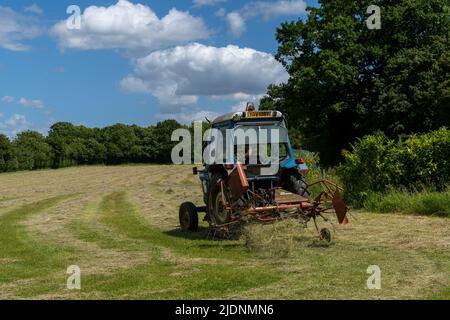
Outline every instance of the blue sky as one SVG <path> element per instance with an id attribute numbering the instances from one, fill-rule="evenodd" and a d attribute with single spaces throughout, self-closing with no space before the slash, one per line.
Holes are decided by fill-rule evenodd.
<path id="1" fill-rule="evenodd" d="M 277 46 L 274 34 L 281 22 L 306 17 L 305 5 L 317 5 L 315 1 L 290 0 L 286 1 L 198 0 L 164 1 L 132 0 L 67 1 L 63 0 L 2 0 L 0 4 L 0 133 L 13 137 L 18 131 L 30 129 L 45 133 L 51 124 L 60 120 L 95 127 L 100 127 L 120 122 L 147 126 L 163 119 L 174 118 L 182 122 L 214 116 L 237 108 L 248 100 L 256 101 L 265 91 L 267 84 L 286 81 L 287 75 L 281 66 L 273 59 Z M 65 12 L 72 3 L 80 7 L 82 16 L 79 30 L 68 29 L 66 20 L 71 16 Z"/>

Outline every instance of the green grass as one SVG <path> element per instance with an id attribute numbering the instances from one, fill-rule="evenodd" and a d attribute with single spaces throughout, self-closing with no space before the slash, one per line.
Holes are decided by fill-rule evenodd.
<path id="1" fill-rule="evenodd" d="M 247 252 L 244 251 L 238 241 L 228 241 L 224 242 L 207 240 L 204 233 L 191 234 L 183 233 L 177 229 L 172 231 L 164 232 L 150 225 L 139 213 L 135 205 L 128 200 L 125 192 L 115 192 L 104 197 L 99 205 L 97 218 L 100 225 L 107 227 L 102 230 L 97 227 L 93 227 L 93 220 L 76 221 L 72 226 L 73 230 L 84 240 L 97 242 L 99 245 L 110 248 L 130 250 L 158 250 L 158 248 L 166 248 L 171 250 L 180 255 L 194 256 L 200 258 L 216 258 L 237 259 L 241 260 L 247 257 Z M 120 235 L 123 237 L 116 237 Z"/>
<path id="2" fill-rule="evenodd" d="M 83 292 L 92 292 L 84 298 L 92 299 L 99 296 L 103 298 L 146 299 L 216 298 L 226 294 L 239 292 L 278 281 L 281 276 L 272 270 L 255 270 L 254 265 L 241 263 L 248 256 L 244 248 L 232 242 L 211 241 L 176 233 L 170 234 L 164 233 L 149 225 L 138 214 L 133 204 L 128 201 L 124 192 L 106 195 L 101 202 L 96 215 L 107 228 L 87 227 L 91 221 L 75 222 L 69 227 L 85 242 L 94 242 L 104 248 L 116 249 L 122 252 L 146 253 L 148 257 L 135 266 L 117 266 L 112 272 L 90 274 L 83 277 Z M 40 243 L 35 243 L 20 222 L 32 214 L 37 214 L 59 203 L 64 197 L 45 200 L 24 206 L 5 215 L 1 220 L 1 241 L 8 245 L 2 247 L 0 257 L 9 259 L 12 263 L 0 267 L 0 282 L 9 283 L 16 281 L 32 280 L 26 286 L 18 287 L 15 293 L 24 298 L 45 295 L 53 296 L 55 291 L 65 295 L 70 293 L 64 289 L 66 268 L 78 260 L 82 269 L 82 255 L 77 249 L 66 246 L 50 246 Z M 168 259 L 162 254 L 162 250 L 172 250 L 180 255 L 172 259 Z M 114 242 L 113 231 L 120 239 Z M 183 263 L 177 262 L 181 255 Z M 99 271 L 104 267 L 99 264 Z M 236 261 L 232 266 L 230 261 Z"/>
<path id="3" fill-rule="evenodd" d="M 128 199 L 124 192 L 116 192 L 104 197 L 98 206 L 96 218 L 104 227 L 99 229 L 95 222 L 88 218 L 83 221 L 76 221 L 70 227 L 82 240 L 98 243 L 102 248 L 119 249 L 125 251 L 145 252 L 149 254 L 149 261 L 137 266 L 132 269 L 118 270 L 113 277 L 109 275 L 94 275 L 87 277 L 85 286 L 82 290 L 94 290 L 101 288 L 105 297 L 110 298 L 121 296 L 128 298 L 165 299 L 186 299 L 213 298 L 224 294 L 246 290 L 254 287 L 272 283 L 280 279 L 280 275 L 272 270 L 262 270 L 255 272 L 253 265 L 243 265 L 239 263 L 250 256 L 243 246 L 236 241 L 219 242 L 204 239 L 201 234 L 191 235 L 182 233 L 178 231 L 164 232 L 148 224 L 138 212 L 136 208 Z M 174 254 L 175 260 L 180 259 L 187 261 L 185 265 L 164 258 L 162 250 L 169 250 L 170 254 Z M 193 269 L 190 259 L 198 259 Z M 235 266 L 230 265 L 230 261 L 235 261 Z M 214 259 L 210 261 L 200 259 Z"/>
<path id="4" fill-rule="evenodd" d="M 59 203 L 68 197 L 56 197 L 26 205 L 6 213 L 0 217 L 0 240 L 1 246 L 0 255 L 0 259 L 7 259 L 15 263 L 0 265 L 0 282 L 9 282 L 14 280 L 31 278 L 35 276 L 50 272 L 61 266 L 67 265 L 67 261 L 69 250 L 49 244 L 40 244 L 34 243 L 21 222 L 30 215 L 37 214 Z"/>
<path id="5" fill-rule="evenodd" d="M 10 202 L 17 207 L 5 208 L 0 217 L 0 298 L 33 299 L 288 299 L 449 299 L 450 278 L 449 223 L 448 218 L 390 214 L 380 215 L 356 211 L 348 226 L 337 226 L 333 233 L 333 242 L 329 244 L 319 241 L 312 227 L 305 229 L 296 221 L 266 225 L 253 225 L 246 228 L 243 239 L 231 241 L 219 241 L 209 238 L 206 230 L 195 234 L 181 233 L 176 225 L 177 207 L 184 198 L 190 199 L 197 195 L 186 189 L 182 181 L 187 178 L 182 168 L 169 173 L 153 177 L 165 183 L 151 185 L 151 189 L 131 188 L 131 178 L 139 182 L 147 175 L 136 175 L 147 167 L 131 167 L 120 170 L 126 184 L 121 184 L 120 176 L 113 176 L 117 170 L 110 171 L 111 187 L 92 195 L 82 191 L 87 185 L 84 179 L 85 168 L 54 172 L 52 174 L 73 175 L 72 182 L 83 181 L 73 193 L 36 200 Z M 74 264 L 79 265 L 82 273 L 81 290 L 70 291 L 66 289 L 66 268 Z M 368 265 L 379 265 L 382 271 L 382 290 L 371 291 L 366 288 Z M 95 168 L 98 177 L 104 177 L 103 171 L 112 169 Z M 170 180 L 174 173 L 179 181 Z M 36 176 L 36 184 L 42 179 Z"/>
<path id="6" fill-rule="evenodd" d="M 277 225 L 257 226 L 250 228 L 247 235 L 266 245 L 259 247 L 247 247 L 243 241 L 220 242 L 204 239 L 201 234 L 191 235 L 174 232 L 164 232 L 148 224 L 124 192 L 114 192 L 103 197 L 99 203 L 88 208 L 85 216 L 72 222 L 70 228 L 76 236 L 84 241 L 97 244 L 103 249 L 111 249 L 128 253 L 145 253 L 147 258 L 132 266 L 119 266 L 111 272 L 90 274 L 83 277 L 82 284 L 83 290 L 77 296 L 89 299 L 99 298 L 112 299 L 120 297 L 126 299 L 206 299 L 227 297 L 250 298 L 305 298 L 314 299 L 367 298 L 398 297 L 397 287 L 409 287 L 423 266 L 421 260 L 427 258 L 433 263 L 438 263 L 438 269 L 445 269 L 445 255 L 424 251 L 413 253 L 400 249 L 368 244 L 355 243 L 344 238 L 329 245 L 319 241 L 302 231 L 298 224 L 291 222 Z M 18 265 L 10 266 L 15 278 L 3 278 L 4 282 L 25 277 L 36 277 L 38 281 L 18 290 L 22 297 L 53 294 L 62 290 L 63 276 L 49 278 L 48 274 L 66 268 L 78 255 L 78 250 L 44 246 L 29 246 L 30 238 L 22 226 L 12 227 L 13 223 L 31 214 L 37 214 L 59 202 L 60 198 L 41 201 L 19 209 L 3 217 L 2 226 L 6 226 L 8 236 L 1 239 L 10 243 L 9 249 L 3 250 L 3 255 L 23 258 L 19 269 L 32 273 L 28 274 L 16 273 Z M 383 284 L 388 288 L 381 292 L 368 291 L 365 287 L 367 265 L 376 264 L 384 270 Z M 435 298 L 447 298 L 445 289 L 430 293 L 416 289 L 419 296 L 430 295 Z M 287 249 L 291 250 L 288 255 L 279 252 Z M 278 293 L 276 288 L 283 286 L 288 286 Z M 273 241 L 274 235 L 278 237 L 278 241 Z M 292 237 L 283 237 L 290 233 Z"/>
<path id="7" fill-rule="evenodd" d="M 450 300 L 450 286 L 441 291 L 431 294 L 429 298 L 435 300 Z"/>
<path id="8" fill-rule="evenodd" d="M 450 217 L 450 188 L 445 192 L 440 192 L 424 190 L 422 191 L 412 192 L 397 190 L 392 190 L 386 193 L 369 193 L 364 203 L 363 208 L 372 212 L 386 213 L 393 212 L 406 214 L 427 215 L 443 216 Z"/>
<path id="9" fill-rule="evenodd" d="M 114 276 L 104 275 L 89 276 L 84 280 L 83 291 L 92 292 L 102 290 L 102 297 L 109 299 L 120 297 L 128 299 L 150 299 L 154 300 L 165 299 L 211 299 L 224 297 L 228 294 L 236 293 L 277 282 L 282 276 L 268 270 L 261 270 L 257 272 L 253 267 L 235 267 L 220 265 L 199 265 L 194 269 L 155 259 L 152 263 L 148 263 L 129 270 L 123 270 L 116 272 Z"/>

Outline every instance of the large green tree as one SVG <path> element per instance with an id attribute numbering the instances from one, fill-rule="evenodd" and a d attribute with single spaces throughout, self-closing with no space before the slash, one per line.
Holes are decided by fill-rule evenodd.
<path id="1" fill-rule="evenodd" d="M 184 127 L 174 120 L 165 120 L 167 121 L 160 122 L 155 126 L 151 127 L 150 130 L 146 136 L 143 141 L 143 150 L 146 155 L 151 162 L 162 163 L 172 163 L 171 156 L 171 152 L 174 146 L 178 143 L 171 141 L 172 134 L 174 130 Z"/>
<path id="2" fill-rule="evenodd" d="M 0 172 L 14 171 L 17 170 L 18 165 L 16 156 L 15 155 L 12 143 L 11 142 L 8 137 L 2 134 L 0 134 Z"/>
<path id="3" fill-rule="evenodd" d="M 20 170 L 30 170 L 47 168 L 51 166 L 53 157 L 53 151 L 50 145 L 46 141 L 45 137 L 41 133 L 33 131 L 24 131 L 26 132 L 19 133 L 13 143 L 18 161 L 18 166 Z"/>
<path id="4" fill-rule="evenodd" d="M 310 13 L 307 19 L 283 23 L 276 33 L 279 47 L 276 57 L 286 68 L 290 75 L 289 81 L 279 86 L 270 86 L 267 97 L 260 102 L 263 109 L 278 109 L 288 114 L 290 127 L 300 131 L 304 146 L 320 153 L 324 165 L 335 165 L 341 158 L 341 152 L 359 137 L 380 130 L 392 137 L 436 129 L 442 126 L 450 126 L 450 14 L 448 0 L 365 0 L 361 1 L 345 0 L 319 0 L 320 8 L 309 8 Z M 381 30 L 370 30 L 366 24 L 368 7 L 375 4 L 381 8 Z"/>
<path id="5" fill-rule="evenodd" d="M 136 159 L 140 158 L 141 149 L 139 145 L 139 140 L 132 126 L 121 124 L 117 124 L 112 126 L 107 127 L 102 130 L 102 139 L 107 151 L 107 162 L 110 164 L 120 164 L 130 162 L 136 162 Z"/>
<path id="6" fill-rule="evenodd" d="M 54 154 L 53 167 L 63 167 L 80 164 L 100 164 L 106 161 L 107 152 L 106 148 L 103 144 L 102 130 L 95 128 L 88 128 L 84 126 L 76 126 L 70 123 L 62 122 L 53 125 L 50 130 L 47 140 L 54 150 Z"/>
<path id="7" fill-rule="evenodd" d="M 54 152 L 53 167 L 57 168 L 61 167 L 65 167 L 77 164 L 74 156 L 75 152 L 73 145 L 73 140 L 77 138 L 76 133 L 76 128 L 73 124 L 65 122 L 59 122 L 51 126 L 48 137 L 47 136 L 47 141 L 51 146 Z"/>

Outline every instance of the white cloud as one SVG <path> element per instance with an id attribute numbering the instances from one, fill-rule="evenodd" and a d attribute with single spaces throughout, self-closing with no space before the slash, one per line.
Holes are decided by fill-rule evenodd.
<path id="1" fill-rule="evenodd" d="M 224 113 L 231 112 L 238 112 L 245 111 L 248 102 L 253 102 L 257 107 L 259 104 L 259 102 L 263 95 L 255 96 L 244 96 L 244 95 L 240 97 L 244 99 L 233 104 L 226 110 L 226 108 L 224 112 L 220 113 L 214 111 L 206 110 L 200 107 L 182 107 L 178 112 L 174 113 L 161 113 L 154 116 L 159 120 L 174 119 L 183 124 L 190 124 L 194 121 L 206 121 L 206 119 L 212 121 Z M 238 99 L 238 96 L 234 97 Z"/>
<path id="2" fill-rule="evenodd" d="M 223 3 L 227 1 L 228 0 L 194 0 L 193 3 L 195 7 L 210 6 L 215 6 L 221 3 Z"/>
<path id="3" fill-rule="evenodd" d="M 31 5 L 26 7 L 25 10 L 27 12 L 33 13 L 38 15 L 42 15 L 44 12 L 42 8 L 40 7 L 35 3 Z"/>
<path id="4" fill-rule="evenodd" d="M 134 4 L 126 0 L 119 0 L 116 4 L 108 7 L 89 6 L 81 16 L 81 30 L 72 30 L 67 28 L 66 21 L 61 21 L 53 27 L 51 33 L 59 39 L 59 44 L 62 49 L 68 48 L 85 50 L 92 49 L 109 49 L 118 48 L 134 50 L 152 50 L 209 37 L 210 33 L 202 18 L 192 16 L 187 12 L 183 12 L 172 8 L 167 15 L 160 19 L 148 6 L 140 4 Z"/>
<path id="5" fill-rule="evenodd" d="M 252 18 L 259 17 L 266 20 L 279 16 L 294 16 L 307 13 L 306 12 L 307 5 L 304 0 L 277 0 L 279 1 L 265 2 L 261 1 L 251 2 L 247 4 L 242 8 L 227 14 L 226 19 L 231 32 L 236 36 L 240 36 L 246 29 L 246 21 Z"/>
<path id="6" fill-rule="evenodd" d="M 31 47 L 23 43 L 24 40 L 32 39 L 37 37 L 42 34 L 43 31 L 36 18 L 20 14 L 9 8 L 0 6 L 0 48 L 2 48 L 13 51 L 27 51 L 31 49 Z"/>
<path id="7" fill-rule="evenodd" d="M 194 121 L 206 121 L 206 119 L 213 120 L 219 116 L 220 114 L 214 111 L 202 110 L 199 108 L 192 110 L 192 108 L 182 108 L 179 112 L 175 113 L 162 113 L 155 115 L 156 119 L 160 120 L 173 119 L 183 124 L 190 124 Z"/>
<path id="8" fill-rule="evenodd" d="M 237 37 L 241 36 L 246 30 L 246 23 L 244 19 L 239 12 L 232 12 L 226 15 L 226 19 L 232 34 Z"/>
<path id="9" fill-rule="evenodd" d="M 243 101 L 239 101 L 241 102 L 237 103 L 232 106 L 230 111 L 233 112 L 237 112 L 244 111 L 246 110 L 247 102 L 251 102 L 246 100 L 245 100 Z"/>
<path id="10" fill-rule="evenodd" d="M 160 101 L 164 112 L 179 110 L 186 106 L 197 104 L 199 96 L 214 97 L 229 97 L 235 95 L 240 96 L 259 95 L 266 92 L 267 86 L 272 83 L 278 84 L 287 81 L 288 75 L 284 68 L 271 54 L 257 51 L 250 48 L 241 48 L 231 45 L 220 48 L 195 43 L 185 46 L 181 46 L 171 49 L 154 52 L 136 61 L 134 73 L 122 80 L 121 85 L 125 91 L 147 93 L 157 97 Z"/>
<path id="11" fill-rule="evenodd" d="M 13 116 L 6 121 L 5 122 L 6 125 L 9 126 L 13 127 L 14 126 L 22 126 L 28 123 L 27 122 L 25 115 L 14 114 Z"/>
<path id="12" fill-rule="evenodd" d="M 43 102 L 40 100 L 35 100 L 24 98 L 23 97 L 19 99 L 18 103 L 24 106 L 29 107 L 40 109 L 44 108 L 45 106 L 44 102 Z"/>
<path id="13" fill-rule="evenodd" d="M 222 8 L 218 9 L 215 13 L 215 15 L 218 17 L 223 17 L 225 16 L 227 11 L 226 10 L 225 8 Z"/>
<path id="14" fill-rule="evenodd" d="M 2 102 L 11 103 L 15 101 L 15 97 L 11 96 L 3 96 L 1 99 Z"/>
<path id="15" fill-rule="evenodd" d="M 243 102 L 241 101 L 248 102 L 255 102 L 253 103 L 259 102 L 261 98 L 262 98 L 266 95 L 264 94 L 248 94 L 240 92 L 239 93 L 235 93 L 230 95 L 214 96 L 210 97 L 213 99 L 218 100 L 225 100 L 238 101 Z"/>
<path id="16" fill-rule="evenodd" d="M 29 130 L 31 126 L 24 115 L 16 114 L 14 114 L 8 119 L 2 122 L 0 122 L 0 133 L 6 134 L 7 136 L 12 137 L 19 133 L 23 131 Z"/>
<path id="17" fill-rule="evenodd" d="M 167 111 L 173 111 L 173 109 L 178 109 L 183 106 L 195 105 L 198 101 L 198 97 L 194 95 L 179 95 L 177 92 L 177 82 L 167 79 L 162 79 L 166 76 L 162 70 L 161 70 L 156 74 L 146 76 L 144 72 L 136 71 L 140 74 L 131 75 L 122 80 L 120 86 L 121 84 L 122 89 L 128 92 L 143 93 L 148 93 L 158 98 L 163 108 L 167 108 Z M 161 80 L 157 78 L 161 76 Z"/>
<path id="18" fill-rule="evenodd" d="M 17 100 L 14 96 L 3 96 L 1 99 L 2 102 L 9 103 L 13 103 L 15 102 L 23 106 L 28 107 L 39 109 L 41 109 L 45 108 L 45 104 L 43 101 L 36 99 L 28 99 L 23 97 Z"/>

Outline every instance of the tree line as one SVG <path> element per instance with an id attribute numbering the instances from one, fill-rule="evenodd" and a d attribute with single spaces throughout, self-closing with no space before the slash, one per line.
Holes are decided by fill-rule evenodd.
<path id="1" fill-rule="evenodd" d="M 162 164 L 171 163 L 171 152 L 176 143 L 171 141 L 171 136 L 173 131 L 180 128 L 188 128 L 173 120 L 167 120 L 150 127 L 142 127 L 135 125 L 118 124 L 102 128 L 88 128 L 84 126 L 78 126 L 65 122 L 56 123 L 51 127 L 47 136 L 35 131 L 27 131 L 20 133 L 12 140 L 4 135 L 0 135 L 0 172 L 11 172 L 19 170 L 32 170 L 50 168 L 59 168 L 80 165 L 104 164 L 115 165 L 129 163 L 157 163 Z"/>

